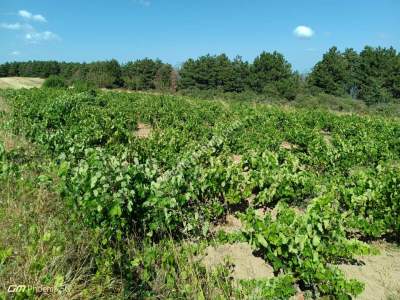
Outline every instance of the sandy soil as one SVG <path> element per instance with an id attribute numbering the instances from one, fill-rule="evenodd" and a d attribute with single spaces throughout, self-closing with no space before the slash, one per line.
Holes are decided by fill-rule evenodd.
<path id="1" fill-rule="evenodd" d="M 228 214 L 225 219 L 225 222 L 217 225 L 215 227 L 211 228 L 211 232 L 214 232 L 223 231 L 227 233 L 229 233 L 240 232 L 243 227 L 242 223 L 241 222 L 238 218 L 233 215 Z"/>
<path id="2" fill-rule="evenodd" d="M 357 279 L 365 284 L 365 291 L 355 299 L 364 300 L 391 300 L 400 299 L 400 248 L 393 245 L 381 242 L 372 244 L 380 249 L 380 254 L 375 256 L 364 256 L 356 257 L 359 263 L 354 265 L 344 264 L 338 266 L 345 274 L 348 279 Z M 254 279 L 259 278 L 272 277 L 272 268 L 261 259 L 253 255 L 250 245 L 244 243 L 228 244 L 215 247 L 207 247 L 206 254 L 202 261 L 206 268 L 210 270 L 223 263 L 227 260 L 234 265 L 232 277 L 236 279 Z M 212 232 L 224 231 L 228 233 L 232 233 L 240 231 L 244 227 L 239 219 L 232 215 L 227 215 L 224 222 L 212 228 Z M 267 211 L 271 213 L 273 219 L 276 218 L 277 211 L 275 207 L 274 209 L 259 209 L 258 214 L 262 217 Z M 299 215 L 305 213 L 302 209 L 295 207 L 294 208 Z M 293 299 L 303 299 L 301 293 Z"/>
<path id="3" fill-rule="evenodd" d="M 231 158 L 232 158 L 233 162 L 239 164 L 241 162 L 242 158 L 242 156 L 240 155 L 233 154 Z"/>
<path id="4" fill-rule="evenodd" d="M 231 276 L 235 279 L 264 279 L 271 278 L 274 276 L 272 267 L 266 264 L 264 260 L 253 255 L 250 245 L 246 243 L 238 243 L 234 244 L 225 244 L 214 247 L 210 246 L 206 249 L 206 255 L 201 261 L 208 270 L 212 270 L 216 267 L 227 262 L 233 265 L 233 270 Z"/>
<path id="5" fill-rule="evenodd" d="M 136 137 L 141 138 L 148 138 L 150 136 L 152 128 L 150 127 L 152 126 L 142 123 L 138 123 L 137 128 L 137 130 L 135 132 Z"/>
<path id="6" fill-rule="evenodd" d="M 374 256 L 364 256 L 358 258 L 361 264 L 362 265 L 340 265 L 339 268 L 345 273 L 347 278 L 357 279 L 365 284 L 365 291 L 355 299 L 364 300 L 389 300 L 400 299 L 400 249 L 388 244 L 378 245 L 381 252 L 380 255 Z"/>
<path id="7" fill-rule="evenodd" d="M 10 88 L 17 89 L 24 88 L 28 88 L 41 87 L 44 81 L 44 79 L 38 78 L 18 77 L 2 77 L 4 78 L 0 78 L 0 89 Z"/>
<path id="8" fill-rule="evenodd" d="M 281 149 L 291 150 L 299 148 L 298 147 L 298 146 L 287 141 L 284 141 L 280 146 Z"/>

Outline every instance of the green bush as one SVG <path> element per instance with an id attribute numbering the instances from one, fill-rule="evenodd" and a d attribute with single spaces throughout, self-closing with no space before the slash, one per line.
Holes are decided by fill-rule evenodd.
<path id="1" fill-rule="evenodd" d="M 49 88 L 63 88 L 67 87 L 67 84 L 64 78 L 54 75 L 52 75 L 46 79 L 43 84 L 44 87 Z"/>
<path id="2" fill-rule="evenodd" d="M 97 87 L 92 83 L 87 81 L 81 80 L 77 80 L 75 81 L 74 81 L 72 85 L 73 85 L 74 89 L 79 92 L 92 91 Z"/>

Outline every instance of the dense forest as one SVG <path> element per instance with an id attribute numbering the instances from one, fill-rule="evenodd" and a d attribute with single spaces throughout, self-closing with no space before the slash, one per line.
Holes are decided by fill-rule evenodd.
<path id="1" fill-rule="evenodd" d="M 63 80 L 67 86 L 83 82 L 100 88 L 126 88 L 134 90 L 157 90 L 164 91 L 211 90 L 221 92 L 233 92 L 237 93 L 248 91 L 293 100 L 301 93 L 324 93 L 337 96 L 350 96 L 355 99 L 362 99 L 368 104 L 380 103 L 400 100 L 400 54 L 393 48 L 375 48 L 367 46 L 359 53 L 352 49 L 346 49 L 343 53 L 334 46 L 324 54 L 322 60 L 317 63 L 309 74 L 302 75 L 294 71 L 283 55 L 277 52 L 270 53 L 264 52 L 255 58 L 253 62 L 244 61 L 239 55 L 232 60 L 224 54 L 214 56 L 210 55 L 202 56 L 196 59 L 188 59 L 177 69 L 158 59 L 154 60 L 147 58 L 122 64 L 116 60 L 100 61 L 89 63 L 79 63 L 47 61 L 9 62 L 0 65 L 0 77 L 18 76 L 47 78 L 51 76 L 57 76 Z"/>

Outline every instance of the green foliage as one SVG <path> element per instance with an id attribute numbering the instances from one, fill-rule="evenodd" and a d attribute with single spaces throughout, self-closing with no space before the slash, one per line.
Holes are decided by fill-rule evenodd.
<path id="1" fill-rule="evenodd" d="M 52 75 L 46 79 L 43 84 L 43 87 L 50 88 L 63 88 L 67 87 L 67 85 L 65 81 L 62 77 L 54 75 Z"/>
<path id="2" fill-rule="evenodd" d="M 370 249 L 353 237 L 364 238 L 390 236 L 399 241 L 399 181 L 400 126 L 397 119 L 351 115 L 341 116 L 317 109 L 283 109 L 274 106 L 254 105 L 242 102 L 195 101 L 189 98 L 139 93 L 84 92 L 58 89 L 35 89 L 3 92 L 12 107 L 11 126 L 16 134 L 22 134 L 41 148 L 56 163 L 59 174 L 58 191 L 70 208 L 69 217 L 94 233 L 94 242 L 90 247 L 98 277 L 112 282 L 112 275 L 121 274 L 127 283 L 126 292 L 141 297 L 213 297 L 211 288 L 224 281 L 221 294 L 226 298 L 235 296 L 284 297 L 293 295 L 293 282 L 317 296 L 330 295 L 344 298 L 360 294 L 362 283 L 348 280 L 334 265 L 344 261 L 351 261 L 355 255 L 368 253 Z M 241 287 L 233 285 L 224 266 L 206 283 L 200 281 L 194 286 L 189 285 L 197 279 L 193 274 L 207 274 L 196 262 L 195 272 L 186 265 L 190 257 L 199 254 L 200 249 L 183 244 L 186 239 L 204 242 L 211 237 L 210 226 L 222 220 L 227 213 L 246 211 L 242 217 L 247 226 L 241 235 L 220 238 L 225 241 L 248 240 L 276 272 L 285 275 L 270 281 L 243 282 Z M 31 158 L 21 156 L 18 151 L 5 152 L 3 146 L 0 150 L 0 164 L 15 165 Z M 148 137 L 137 136 L 138 123 L 145 123 L 152 130 Z M 263 217 L 256 216 L 255 209 L 269 211 L 278 204 L 276 220 L 270 212 Z M 49 182 L 48 177 L 38 176 L 38 182 L 44 186 Z M 300 213 L 288 206 L 304 207 L 305 213 Z"/>
<path id="3" fill-rule="evenodd" d="M 56 61 L 29 61 L 25 62 L 10 62 L 12 63 L 7 62 L 1 65 L 0 66 L 0 75 L 6 77 L 14 76 L 31 77 L 35 77 L 46 78 L 52 75 L 60 75 L 61 65 L 66 63 L 60 63 Z"/>
<path id="4" fill-rule="evenodd" d="M 337 47 L 331 47 L 323 56 L 322 60 L 315 65 L 309 75 L 303 77 L 292 71 L 291 65 L 287 62 L 283 55 L 275 51 L 271 53 L 263 52 L 251 62 L 243 61 L 240 55 L 231 60 L 226 54 L 201 56 L 196 59 L 191 58 L 184 62 L 178 70 L 158 59 L 154 60 L 147 58 L 126 63 L 121 65 L 115 60 L 86 63 L 71 63 L 51 61 L 8 62 L 0 65 L 0 76 L 16 76 L 39 77 L 47 78 L 51 75 L 61 76 L 69 83 L 84 81 L 96 87 L 105 88 L 118 88 L 123 87 L 134 90 L 155 90 L 176 92 L 178 88 L 184 93 L 199 94 L 206 90 L 209 94 L 222 93 L 243 93 L 242 98 L 247 98 L 249 91 L 253 93 L 250 100 L 262 98 L 295 100 L 300 95 L 317 94 L 321 92 L 334 96 L 343 96 L 361 100 L 370 105 L 400 100 L 400 54 L 393 48 L 371 47 L 367 46 L 359 53 L 350 48 L 340 52 Z"/>
<path id="5" fill-rule="evenodd" d="M 322 60 L 315 65 L 308 79 L 310 85 L 317 88 L 326 93 L 339 96 L 347 94 L 354 98 L 362 99 L 369 105 L 377 103 L 384 103 L 388 102 L 392 99 L 399 99 L 400 73 L 400 56 L 394 48 L 374 48 L 366 46 L 359 54 L 352 49 L 346 49 L 343 54 L 334 46 L 324 55 Z"/>
<path id="6" fill-rule="evenodd" d="M 121 73 L 121 69 L 119 63 L 114 59 L 109 61 L 91 63 L 88 67 L 87 73 L 85 78 L 88 82 L 93 84 L 98 87 L 103 88 L 110 88 L 117 87 L 122 85 Z"/>
<path id="7" fill-rule="evenodd" d="M 308 79 L 310 85 L 316 86 L 326 93 L 339 96 L 344 94 L 346 90 L 347 82 L 349 77 L 347 63 L 346 59 L 344 57 L 336 47 L 332 47 L 323 57 L 322 61 L 318 62 L 314 67 L 313 70 Z"/>
<path id="8" fill-rule="evenodd" d="M 182 66 L 179 71 L 180 78 L 179 85 L 181 89 L 198 89 L 202 90 L 211 89 L 221 90 L 225 92 L 240 92 L 246 89 L 248 86 L 249 67 L 247 63 L 243 62 L 241 58 L 237 57 L 232 61 L 224 54 L 216 56 L 206 55 L 207 56 L 202 56 L 195 60 L 191 59 L 187 60 Z"/>
<path id="9" fill-rule="evenodd" d="M 252 88 L 256 91 L 259 92 L 267 91 L 276 87 L 277 91 L 283 91 L 283 87 L 277 87 L 281 85 L 287 86 L 290 79 L 292 75 L 291 66 L 284 58 L 283 55 L 277 52 L 269 53 L 263 52 L 256 58 L 251 66 L 251 71 L 250 80 Z"/>
<path id="10" fill-rule="evenodd" d="M 75 91 L 79 92 L 83 92 L 92 91 L 97 87 L 92 83 L 87 81 L 81 80 L 75 80 L 72 84 L 73 87 Z"/>
<path id="11" fill-rule="evenodd" d="M 379 165 L 374 169 L 357 169 L 350 173 L 349 181 L 343 182 L 340 186 L 341 200 L 349 214 L 348 218 L 349 222 L 348 227 L 360 231 L 364 236 L 376 238 L 389 234 L 394 235 L 398 240 L 400 236 L 400 196 L 398 192 L 400 189 L 400 164 L 388 165 Z"/>
<path id="12" fill-rule="evenodd" d="M 171 75 L 173 70 L 171 65 L 162 63 L 160 60 L 152 60 L 147 58 L 142 60 L 138 60 L 134 62 L 129 62 L 123 66 L 122 72 L 123 74 L 124 86 L 130 89 L 137 90 L 148 90 L 153 89 L 162 90 L 166 90 L 170 89 L 171 85 Z"/>
<path id="13" fill-rule="evenodd" d="M 242 299 L 242 297 L 247 297 L 250 299 L 274 299 L 281 300 L 288 299 L 295 295 L 294 282 L 294 278 L 290 275 L 284 275 L 268 280 L 269 281 L 261 280 L 241 280 L 239 286 L 236 297 L 239 299 Z"/>
<path id="14" fill-rule="evenodd" d="M 252 65 L 242 61 L 241 57 L 237 57 L 232 61 L 224 54 L 213 56 L 210 55 L 202 56 L 195 60 L 190 59 L 183 64 L 179 72 L 180 78 L 179 85 L 181 89 L 218 90 L 225 92 L 241 92 L 250 89 L 258 93 L 264 93 L 271 96 L 283 97 L 293 101 L 298 92 L 299 84 L 299 78 L 292 73 L 290 64 L 287 63 L 282 55 L 276 52 L 271 54 L 264 52 L 256 58 Z"/>
<path id="15" fill-rule="evenodd" d="M 394 48 L 379 48 L 365 47 L 363 51 L 360 52 L 360 65 L 356 75 L 359 82 L 359 97 L 364 100 L 369 104 L 383 102 L 387 102 L 391 98 L 399 98 L 399 91 L 400 79 L 399 75 L 400 67 L 400 56 Z"/>
<path id="16" fill-rule="evenodd" d="M 281 202 L 278 207 L 276 220 L 272 220 L 271 215 L 267 214 L 262 220 L 251 209 L 243 217 L 248 229 L 244 232 L 252 244 L 263 252 L 263 256 L 271 263 L 276 271 L 282 271 L 296 274 L 305 286 L 313 289 L 317 295 L 333 295 L 341 297 L 359 294 L 362 290 L 362 284 L 354 281 L 346 281 L 344 275 L 336 268 L 329 265 L 344 259 L 352 259 L 352 253 L 368 253 L 368 247 L 358 242 L 347 240 L 342 216 L 338 209 L 338 203 L 330 194 L 313 200 L 304 215 L 300 215 Z"/>

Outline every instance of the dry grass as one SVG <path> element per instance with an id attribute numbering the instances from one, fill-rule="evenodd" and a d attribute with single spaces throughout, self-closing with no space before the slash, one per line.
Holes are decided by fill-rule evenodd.
<path id="1" fill-rule="evenodd" d="M 6 116 L 10 113 L 10 109 L 9 107 L 2 97 L 0 97 L 0 141 L 2 141 L 7 152 L 8 151 L 19 148 L 20 147 L 27 149 L 29 149 L 29 145 L 28 143 L 23 137 L 14 135 L 13 133 L 8 130 L 5 129 L 4 126 L 7 121 L 7 117 Z M 1 113 L 5 113 L 4 117 L 3 115 L 2 117 Z"/>
<path id="2" fill-rule="evenodd" d="M 27 172 L 23 174 L 24 180 L 15 180 L 11 179 L 7 182 L 1 184 L 0 196 L 2 200 L 0 204 L 0 233 L 1 249 L 11 249 L 11 254 L 0 268 L 0 292 L 6 291 L 11 284 L 19 284 L 38 287 L 46 286 L 55 287 L 60 286 L 58 291 L 45 295 L 47 299 L 83 299 L 95 294 L 101 285 L 91 275 L 91 269 L 94 265 L 91 259 L 91 242 L 90 233 L 70 223 L 69 217 L 58 195 L 45 187 L 35 186 L 32 182 L 32 178 L 37 178 L 38 174 Z"/>
<path id="3" fill-rule="evenodd" d="M 8 114 L 10 112 L 10 108 L 9 107 L 2 97 L 0 97 L 0 113 L 2 112 Z"/>
<path id="4" fill-rule="evenodd" d="M 40 156 L 33 145 L 28 142 L 22 137 L 14 135 L 5 128 L 0 128 L 0 139 L 5 145 L 6 152 L 13 151 L 23 158 L 24 163 L 17 162 L 21 172 L 12 172 L 5 177 L 0 177 L 0 299 L 6 298 L 10 296 L 7 292 L 8 287 L 13 284 L 40 287 L 44 286 L 53 288 L 58 285 L 63 286 L 58 291 L 46 295 L 38 294 L 34 297 L 50 299 L 89 299 L 104 294 L 104 289 L 112 288 L 116 296 L 121 289 L 121 284 L 115 279 L 111 286 L 106 285 L 93 275 L 92 271 L 94 264 L 92 260 L 92 233 L 72 221 L 67 208 L 57 192 L 58 178 L 56 174 L 56 170 L 49 159 Z M 9 112 L 9 108 L 0 97 L 0 105 L 3 110 Z M 8 114 L 2 114 L 0 118 L 0 125 L 7 121 Z M 40 175 L 45 175 L 47 180 L 38 180 Z"/>
<path id="5" fill-rule="evenodd" d="M 41 87 L 44 81 L 44 79 L 40 78 L 18 77 L 2 77 L 4 78 L 0 78 L 0 89 L 12 88 L 13 89 L 28 88 Z"/>

